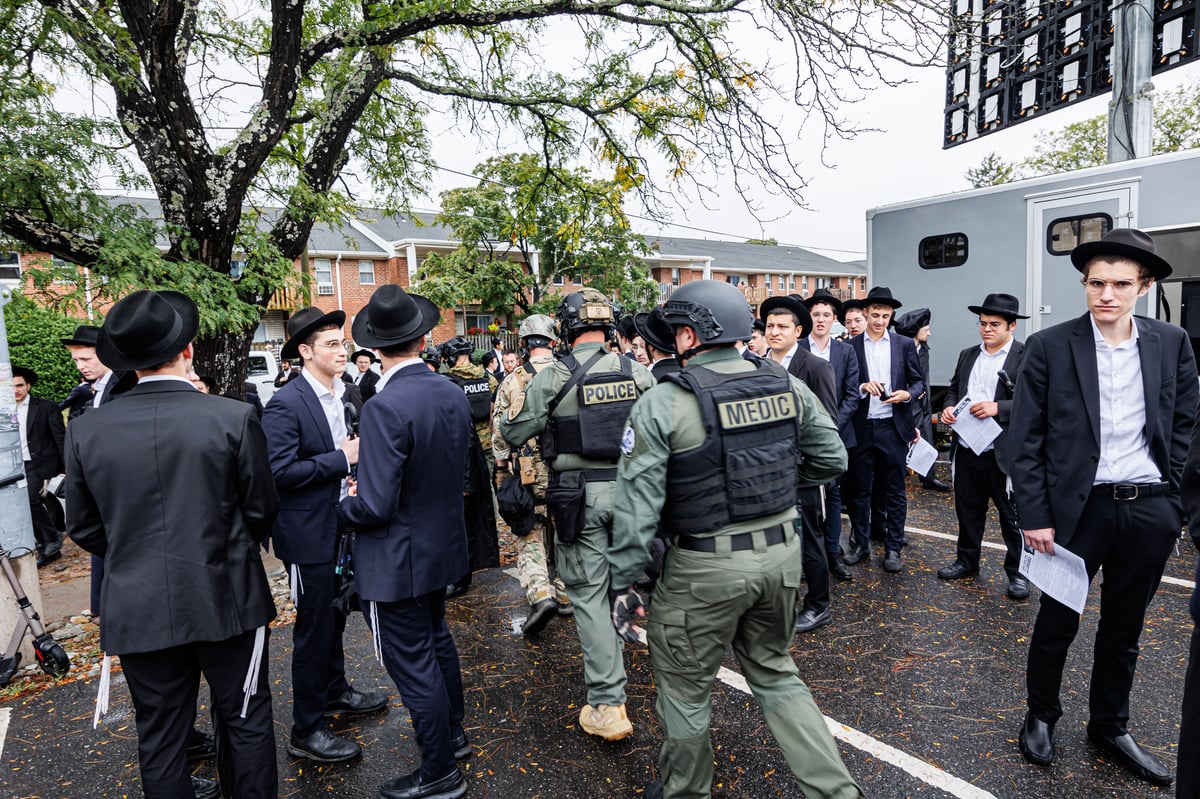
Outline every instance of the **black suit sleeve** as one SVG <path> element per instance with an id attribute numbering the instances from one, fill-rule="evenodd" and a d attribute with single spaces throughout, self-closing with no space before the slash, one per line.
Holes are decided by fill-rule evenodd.
<path id="1" fill-rule="evenodd" d="M 944 407 L 954 408 L 958 403 L 965 388 L 964 382 L 969 378 L 969 373 L 964 375 L 964 365 L 970 351 L 969 349 L 960 353 L 946 396 L 944 403 Z"/>
<path id="2" fill-rule="evenodd" d="M 237 459 L 239 502 L 243 517 L 255 542 L 262 542 L 270 533 L 279 508 L 279 500 L 269 461 L 266 440 L 262 426 L 255 413 L 250 408 L 245 416 Z"/>
<path id="3" fill-rule="evenodd" d="M 93 554 L 103 557 L 107 550 L 107 538 L 96 501 L 86 481 L 77 449 L 69 432 L 66 439 L 67 460 L 66 465 L 66 512 L 67 533 L 81 548 Z"/>
<path id="4" fill-rule="evenodd" d="M 1007 427 L 1012 419 L 1013 392 L 1005 387 L 1003 380 L 999 380 L 997 393 L 1007 397 L 1007 399 L 996 399 L 998 408 L 996 420 L 1000 425 Z M 1019 371 L 1023 356 L 1023 347 L 1020 342 L 1014 342 L 1009 356 L 1006 360 L 1004 371 L 1014 383 L 1015 391 L 1015 377 Z"/>
<path id="5" fill-rule="evenodd" d="M 1173 486 L 1179 486 L 1189 454 L 1189 444 L 1196 421 L 1198 403 L 1200 399 L 1200 383 L 1198 383 L 1196 362 L 1189 339 L 1182 335 L 1177 338 L 1180 344 L 1175 358 L 1176 392 L 1173 417 L 1170 421 L 1171 426 L 1170 441 L 1170 481 Z M 1187 514 L 1188 519 L 1194 518 L 1189 510 Z"/>
<path id="6" fill-rule="evenodd" d="M 1044 529 L 1054 526 L 1048 493 L 1045 449 L 1048 425 L 1047 406 L 1048 376 L 1048 361 L 1044 345 L 1036 334 L 1026 344 L 1012 408 L 1008 435 L 1014 494 L 1022 526 L 1028 529 Z"/>
<path id="7" fill-rule="evenodd" d="M 849 423 L 857 409 L 859 401 L 859 387 L 861 383 L 859 377 L 858 360 L 854 351 L 850 348 L 845 359 L 846 367 L 842 387 L 842 396 L 838 416 L 836 420 L 840 429 Z"/>
<path id="8" fill-rule="evenodd" d="M 916 400 L 925 393 L 925 382 L 915 345 L 909 340 L 904 348 L 903 366 L 904 370 L 904 389 L 910 393 L 910 403 Z M 921 407 L 919 402 L 916 407 Z"/>
<path id="9" fill-rule="evenodd" d="M 56 468 L 58 472 L 64 471 L 65 425 L 62 414 L 54 404 L 48 404 L 47 409 L 48 426 L 56 457 Z"/>
<path id="10" fill-rule="evenodd" d="M 301 429 L 297 413 L 286 397 L 268 403 L 265 407 L 261 425 L 267 438 L 271 471 L 278 487 L 288 491 L 343 478 L 349 473 L 347 457 L 340 447 L 305 459 L 300 456 Z"/>
<path id="11" fill-rule="evenodd" d="M 838 417 L 838 390 L 836 376 L 831 364 L 815 356 L 809 356 L 816 362 L 811 364 L 809 386 L 836 424 Z"/>

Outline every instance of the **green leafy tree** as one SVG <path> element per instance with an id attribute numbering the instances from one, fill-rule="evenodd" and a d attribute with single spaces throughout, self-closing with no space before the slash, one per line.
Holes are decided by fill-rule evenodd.
<path id="1" fill-rule="evenodd" d="M 1016 169 L 1014 164 L 1005 160 L 993 151 L 987 155 L 980 164 L 967 170 L 965 177 L 973 188 L 981 188 L 1010 182 L 1016 179 Z"/>
<path id="2" fill-rule="evenodd" d="M 80 320 L 44 306 L 18 294 L 3 308 L 11 364 L 35 370 L 39 379 L 31 390 L 32 394 L 58 402 L 81 380 L 68 351 L 61 344 L 62 339 L 71 338 Z"/>
<path id="3" fill-rule="evenodd" d="M 619 185 L 642 192 L 646 203 L 691 174 L 695 163 L 712 160 L 747 191 L 768 187 L 800 201 L 805 182 L 792 145 L 801 132 L 781 126 L 772 100 L 800 103 L 820 136 L 849 132 L 836 111 L 841 100 L 890 81 L 882 74 L 892 62 L 931 64 L 941 55 L 942 3 L 751 3 L 747 0 L 572 0 L 411 0 L 395 3 L 324 0 L 234 3 L 211 0 L 120 0 L 0 0 L 0 232 L 91 271 L 93 290 L 112 296 L 135 286 L 183 288 L 205 306 L 199 361 L 227 389 L 239 383 L 252 330 L 273 291 L 285 285 L 316 221 L 339 222 L 359 203 L 397 211 L 428 184 L 432 168 L 430 128 L 452 126 L 499 139 L 523 138 L 551 169 L 589 159 L 612 170 Z M 96 191 L 103 186 L 151 191 L 161 214 L 114 207 Z M 736 43 L 747 28 L 775 39 L 789 58 L 771 60 L 771 48 L 741 49 Z M 244 266 L 236 276 L 230 265 L 236 253 Z"/>

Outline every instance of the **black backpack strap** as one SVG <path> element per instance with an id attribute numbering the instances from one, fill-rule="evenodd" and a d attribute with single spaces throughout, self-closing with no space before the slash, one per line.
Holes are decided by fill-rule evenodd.
<path id="1" fill-rule="evenodd" d="M 565 358 L 561 359 L 571 370 L 571 377 L 553 398 L 548 405 L 547 412 L 548 417 L 552 416 L 557 407 L 570 390 L 586 375 L 588 371 L 605 353 L 602 347 L 596 354 L 579 368 L 577 359 L 569 355 L 570 361 Z"/>

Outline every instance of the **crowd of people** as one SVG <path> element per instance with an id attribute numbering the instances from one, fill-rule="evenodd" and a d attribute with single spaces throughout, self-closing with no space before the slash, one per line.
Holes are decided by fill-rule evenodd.
<path id="1" fill-rule="evenodd" d="M 1145 614 L 1186 517 L 1200 515 L 1200 442 L 1191 445 L 1199 394 L 1195 359 L 1184 330 L 1132 314 L 1136 300 L 1172 271 L 1144 232 L 1120 229 L 1073 250 L 1089 311 L 1075 320 L 1017 341 L 1018 298 L 995 292 L 962 310 L 979 319 L 980 342 L 962 349 L 942 410 L 932 407 L 928 369 L 929 311 L 894 316 L 903 305 L 888 287 L 873 287 L 863 300 L 842 300 L 831 292 L 771 297 L 754 313 L 735 286 L 710 280 L 687 282 L 653 311 L 620 318 L 605 295 L 587 288 L 564 296 L 555 318 L 533 314 L 520 325 L 521 354 L 496 345 L 477 359 L 466 337 L 426 347 L 440 311 L 426 299 L 390 284 L 378 288 L 352 324 L 353 349 L 344 345 L 345 314 L 306 307 L 290 316 L 275 396 L 264 407 L 207 397 L 192 367 L 197 306 L 180 293 L 139 291 L 117 302 L 101 328 L 82 326 L 65 344 L 89 387 L 74 397 L 64 443 L 61 412 L 27 394 L 37 375 L 14 369 L 40 561 L 58 554 L 57 526 L 45 514 L 43 481 L 65 470 L 67 533 L 93 556 L 93 599 L 105 652 L 121 657 L 135 708 L 143 789 L 147 797 L 275 797 L 278 787 L 267 663 L 268 623 L 276 614 L 260 559 L 267 543 L 286 566 L 297 613 L 293 635 L 291 755 L 322 763 L 355 759 L 363 749 L 328 728 L 328 716 L 379 712 L 391 697 L 348 684 L 341 647 L 347 615 L 358 608 L 410 714 L 420 753 L 420 767 L 380 786 L 384 799 L 455 798 L 468 791 L 458 760 L 471 756 L 458 651 L 446 621 L 446 599 L 469 589 L 471 571 L 497 564 L 495 512 L 514 535 L 518 577 L 530 608 L 521 632 L 539 636 L 556 617 L 574 616 L 583 662 L 582 732 L 611 742 L 634 733 L 626 707 L 625 642 L 648 642 L 664 739 L 649 797 L 710 797 L 714 767 L 709 732 L 712 683 L 730 646 L 798 783 L 809 797 L 861 797 L 789 650 L 795 636 L 833 623 L 829 580 L 851 581 L 880 545 L 884 573 L 904 570 L 907 455 L 912 444 L 965 415 L 996 421 L 1001 433 L 982 447 L 951 437 L 952 482 L 959 529 L 955 560 L 937 571 L 944 581 L 978 576 L 989 502 L 999 515 L 1009 599 L 1026 601 L 1031 586 L 1018 569 L 1023 548 L 1051 554 L 1057 544 L 1082 556 L 1090 577 L 1104 570 L 1089 701 L 1088 738 L 1139 777 L 1166 786 L 1175 775 L 1129 733 L 1129 698 Z M 1066 652 L 1079 628 L 1079 614 L 1044 594 L 1030 640 L 1020 751 L 1031 764 L 1052 763 Z M 1196 686 L 1198 635 L 1193 637 L 1180 745 L 1178 796 L 1197 795 Z M 214 737 L 193 729 L 200 675 L 211 687 Z M 189 776 L 188 758 L 215 754 L 220 784 Z M 950 489 L 930 472 L 926 488 Z"/>

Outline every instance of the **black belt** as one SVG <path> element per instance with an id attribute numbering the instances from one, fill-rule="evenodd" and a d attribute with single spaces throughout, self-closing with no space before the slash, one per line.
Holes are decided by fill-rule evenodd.
<path id="1" fill-rule="evenodd" d="M 685 535 L 675 537 L 675 545 L 685 550 L 712 553 L 717 551 L 716 537 L 696 537 Z M 728 536 L 731 551 L 739 551 L 750 550 L 754 548 L 754 533 L 741 533 Z M 763 531 L 766 545 L 771 546 L 783 543 L 787 540 L 787 535 L 784 525 L 777 525 Z"/>
<path id="2" fill-rule="evenodd" d="M 1123 483 L 1119 484 L 1106 483 L 1093 486 L 1091 494 L 1110 498 L 1117 501 L 1130 501 L 1142 498 L 1168 494 L 1172 491 L 1170 484 L 1166 482 L 1158 483 L 1136 484 Z"/>
<path id="3" fill-rule="evenodd" d="M 596 469 L 592 468 L 569 470 L 565 472 L 552 472 L 550 483 L 555 484 L 559 481 L 555 480 L 555 475 L 564 474 L 572 472 L 580 473 L 585 481 L 590 482 L 609 482 L 617 480 L 617 467 L 602 469 Z"/>

